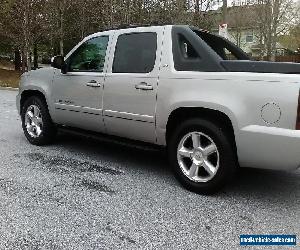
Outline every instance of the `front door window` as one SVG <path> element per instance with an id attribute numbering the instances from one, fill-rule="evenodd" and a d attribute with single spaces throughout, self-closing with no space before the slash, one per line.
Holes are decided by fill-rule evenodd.
<path id="1" fill-rule="evenodd" d="M 103 72 L 104 65 L 105 61 L 106 51 L 109 39 L 108 36 L 103 36 L 99 37 L 96 37 L 89 40 L 84 43 L 72 54 L 68 60 L 68 72 Z"/>

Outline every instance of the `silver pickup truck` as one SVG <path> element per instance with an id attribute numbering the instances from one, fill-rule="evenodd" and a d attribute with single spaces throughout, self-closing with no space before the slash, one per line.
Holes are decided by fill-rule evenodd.
<path id="1" fill-rule="evenodd" d="M 22 127 L 29 142 L 36 145 L 42 145 L 53 142 L 58 127 L 74 128 L 133 139 L 139 141 L 165 146 L 176 177 L 184 187 L 192 191 L 204 194 L 215 192 L 225 183 L 232 178 L 238 166 L 271 169 L 291 170 L 300 167 L 300 64 L 291 63 L 252 62 L 245 53 L 226 39 L 197 28 L 188 26 L 162 26 L 141 27 L 104 31 L 88 36 L 75 47 L 66 57 L 58 56 L 53 58 L 52 67 L 29 72 L 22 75 L 17 100 L 17 106 L 22 119 Z"/>

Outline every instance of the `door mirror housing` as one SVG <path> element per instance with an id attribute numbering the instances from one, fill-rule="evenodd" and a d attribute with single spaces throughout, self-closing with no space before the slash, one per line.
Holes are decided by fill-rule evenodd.
<path id="1" fill-rule="evenodd" d="M 66 73 L 66 65 L 64 59 L 64 57 L 60 55 L 58 56 L 56 56 L 51 59 L 51 65 L 52 67 L 57 69 L 61 69 L 62 73 Z"/>

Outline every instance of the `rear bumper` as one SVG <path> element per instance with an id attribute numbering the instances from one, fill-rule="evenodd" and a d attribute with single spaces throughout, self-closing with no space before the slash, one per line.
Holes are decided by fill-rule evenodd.
<path id="1" fill-rule="evenodd" d="M 293 170 L 300 167 L 300 130 L 294 130 L 270 127 L 251 125 L 242 129 L 236 137 L 239 161 L 242 167 L 251 167 L 267 169 L 284 170 Z"/>

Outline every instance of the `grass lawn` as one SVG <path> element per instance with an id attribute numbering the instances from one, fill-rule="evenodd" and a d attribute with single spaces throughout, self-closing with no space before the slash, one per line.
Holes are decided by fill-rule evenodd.
<path id="1" fill-rule="evenodd" d="M 2 60 L 0 62 L 0 87 L 9 87 L 18 88 L 19 86 L 20 74 L 22 73 L 12 70 L 14 69 L 14 65 L 11 62 Z"/>
<path id="2" fill-rule="evenodd" d="M 9 87 L 18 88 L 19 86 L 20 74 L 21 73 L 13 70 L 2 69 L 0 65 L 0 87 Z"/>

